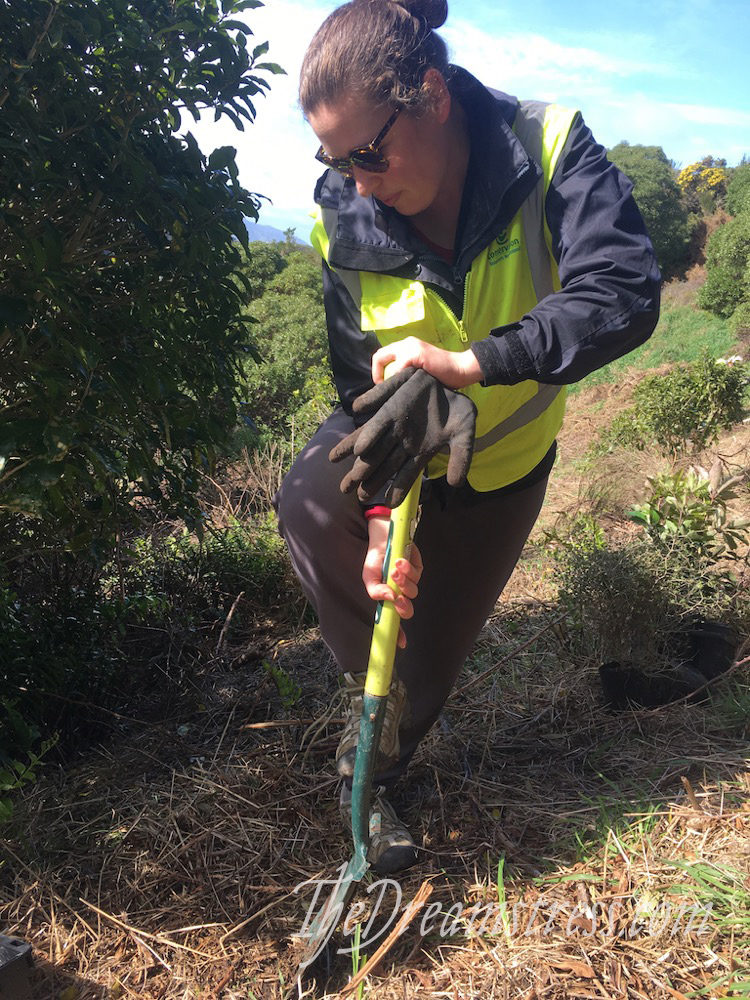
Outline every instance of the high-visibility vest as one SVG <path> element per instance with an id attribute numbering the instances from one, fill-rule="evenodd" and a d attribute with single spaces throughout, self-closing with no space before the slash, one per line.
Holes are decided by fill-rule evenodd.
<path id="1" fill-rule="evenodd" d="M 463 318 L 459 320 L 441 296 L 418 280 L 377 273 L 336 268 L 336 272 L 360 310 L 362 331 L 373 331 L 383 347 L 411 335 L 447 350 L 464 351 L 471 342 L 485 339 L 491 330 L 520 321 L 541 299 L 561 288 L 544 209 L 546 194 L 559 157 L 577 112 L 552 104 L 522 100 L 512 129 L 528 153 L 542 167 L 543 177 L 506 228 L 475 258 L 465 279 Z M 476 438 L 468 479 L 471 486 L 481 492 L 497 489 L 523 478 L 540 462 L 550 448 L 563 422 L 566 387 L 526 380 L 514 385 L 482 386 L 477 384 L 461 389 L 477 406 Z M 327 262 L 330 234 L 337 232 L 337 210 L 319 207 L 311 236 L 312 244 Z M 432 478 L 446 474 L 447 455 L 439 454 L 428 464 L 428 475 Z"/>

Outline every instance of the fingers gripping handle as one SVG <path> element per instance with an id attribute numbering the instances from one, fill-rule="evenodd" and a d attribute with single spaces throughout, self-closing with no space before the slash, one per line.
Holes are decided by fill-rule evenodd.
<path id="1" fill-rule="evenodd" d="M 381 696 L 387 695 L 390 689 L 400 618 L 393 602 L 384 601 L 374 627 L 365 685 L 365 693 Z M 391 570 L 399 558 L 406 557 L 416 524 L 421 482 L 421 475 L 414 483 L 402 504 L 392 510 L 390 532 L 390 555 L 387 582 L 389 587 L 397 597 L 401 590 L 392 579 Z"/>
<path id="2" fill-rule="evenodd" d="M 378 696 L 386 696 L 390 690 L 400 619 L 393 602 L 387 600 L 378 609 L 373 633 L 364 692 Z M 398 559 L 406 557 L 416 526 L 421 486 L 421 474 L 418 474 L 405 499 L 400 505 L 391 510 L 388 548 L 384 565 L 384 576 L 389 587 L 397 597 L 401 590 L 392 578 L 392 570 Z M 386 378 L 390 374 L 386 368 Z"/>

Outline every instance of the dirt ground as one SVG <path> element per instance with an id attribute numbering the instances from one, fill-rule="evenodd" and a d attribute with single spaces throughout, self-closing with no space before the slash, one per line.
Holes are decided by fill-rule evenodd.
<path id="1" fill-rule="evenodd" d="M 636 376 L 624 384 L 597 386 L 572 398 L 543 515 L 506 594 L 480 637 L 470 663 L 439 722 L 417 752 L 409 781 L 395 801 L 420 846 L 420 865 L 388 887 L 373 880 L 358 893 L 381 936 L 352 957 L 352 935 L 336 929 L 329 954 L 298 980 L 299 934 L 318 879 L 332 879 L 350 852 L 350 837 L 340 825 L 332 757 L 343 710 L 334 666 L 315 628 L 227 651 L 210 676 L 199 677 L 194 711 L 153 723 L 112 716 L 110 739 L 67 765 L 46 772 L 19 803 L 12 833 L 0 842 L 0 909 L 3 930 L 34 945 L 34 1000 L 204 1000 L 329 996 L 484 998 L 639 998 L 655 1000 L 746 996 L 750 974 L 750 776 L 747 751 L 750 680 L 744 661 L 720 681 L 710 701 L 610 714 L 603 709 L 595 660 L 569 656 L 543 534 L 576 510 L 589 510 L 610 530 L 623 530 L 623 515 L 664 460 L 648 453 L 609 454 L 588 468 L 587 446 L 629 399 Z M 728 469 L 747 467 L 750 429 L 741 424 L 699 462 L 723 459 Z M 284 702 L 262 661 L 270 661 L 300 687 L 295 703 Z M 389 938 L 386 954 L 347 995 L 347 980 Z M 386 916 L 424 898 L 396 937 Z"/>

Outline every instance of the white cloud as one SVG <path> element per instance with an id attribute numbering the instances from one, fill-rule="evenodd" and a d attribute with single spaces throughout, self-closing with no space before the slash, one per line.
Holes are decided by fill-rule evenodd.
<path id="1" fill-rule="evenodd" d="M 647 51 L 647 47 L 635 45 L 631 39 L 601 36 L 602 48 L 568 46 L 536 34 L 506 31 L 496 37 L 463 20 L 444 30 L 456 62 L 465 66 L 486 83 L 522 97 L 556 101 L 580 108 L 598 140 L 609 147 L 623 139 L 643 145 L 661 145 L 669 157 L 686 164 L 711 153 L 734 163 L 750 148 L 750 112 L 715 106 L 682 103 L 661 98 L 665 83 L 685 74 L 686 70 L 666 58 L 640 61 L 617 52 Z"/>
<path id="2" fill-rule="evenodd" d="M 746 130 L 746 137 L 750 140 L 750 112 L 741 110 L 701 105 L 694 105 L 666 104 L 665 107 L 668 113 L 674 113 L 680 116 L 684 121 L 699 123 L 712 126 L 742 129 Z"/>
<path id="3" fill-rule="evenodd" d="M 539 34 L 524 32 L 507 32 L 494 36 L 464 20 L 459 20 L 444 29 L 443 34 L 450 47 L 454 61 L 465 66 L 489 84 L 503 89 L 517 86 L 526 79 L 568 89 L 571 77 L 581 80 L 589 79 L 593 82 L 612 77 L 624 78 L 644 73 L 664 74 L 665 64 L 644 62 L 607 51 L 578 46 L 568 46 Z"/>

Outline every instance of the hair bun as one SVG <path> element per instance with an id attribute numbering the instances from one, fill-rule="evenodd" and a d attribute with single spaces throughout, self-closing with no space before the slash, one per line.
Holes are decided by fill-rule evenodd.
<path id="1" fill-rule="evenodd" d="M 448 13 L 448 7 L 447 0 L 392 0 L 401 6 L 411 15 L 425 21 L 431 29 L 438 29 L 445 23 Z"/>

